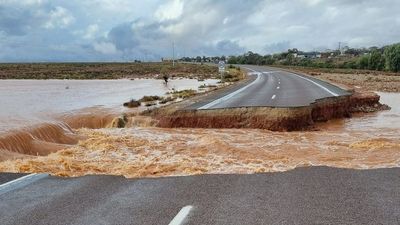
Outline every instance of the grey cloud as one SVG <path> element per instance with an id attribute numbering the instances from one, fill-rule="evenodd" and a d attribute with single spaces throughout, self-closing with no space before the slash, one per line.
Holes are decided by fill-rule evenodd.
<path id="1" fill-rule="evenodd" d="M 27 9 L 16 8 L 12 7 L 6 7 L 0 5 L 0 30 L 6 34 L 11 35 L 17 35 L 15 36 L 25 35 L 32 26 L 37 24 L 41 18 L 37 18 L 33 13 L 33 12 Z"/>
<path id="2" fill-rule="evenodd" d="M 111 30 L 108 34 L 108 38 L 111 42 L 115 44 L 116 48 L 121 51 L 129 50 L 135 47 L 139 44 L 137 38 L 136 40 L 135 34 L 132 29 L 132 24 L 128 23 L 120 25 L 119 25 L 111 29 Z"/>
<path id="3" fill-rule="evenodd" d="M 283 52 L 291 48 L 291 45 L 289 41 L 282 41 L 284 42 L 280 42 L 268 44 L 262 49 L 267 53 L 271 53 L 269 54 Z"/>
<path id="4" fill-rule="evenodd" d="M 0 61 L 37 60 L 43 61 L 76 60 L 94 61 L 99 60 L 108 60 L 147 59 L 157 60 L 163 57 L 170 57 L 172 53 L 172 42 L 175 42 L 177 55 L 185 56 L 206 55 L 224 55 L 239 54 L 249 50 L 263 54 L 284 51 L 290 48 L 298 48 L 304 50 L 335 48 L 339 41 L 347 43 L 352 47 L 360 47 L 374 45 L 380 46 L 400 41 L 400 17 L 398 12 L 400 2 L 396 0 L 277 0 L 183 0 L 182 12 L 176 12 L 176 16 L 161 19 L 154 14 L 158 10 L 168 10 L 164 5 L 172 1 L 156 0 L 150 3 L 134 0 L 72 0 L 34 1 L 38 4 L 28 4 L 28 0 L 24 1 L 0 0 L 0 46 L 3 50 L 0 54 Z M 57 7 L 63 7 L 68 12 L 72 13 L 75 21 L 62 29 L 48 29 L 43 25 L 48 21 L 50 12 Z M 98 32 L 90 39 L 84 38 L 81 31 L 85 31 L 92 24 L 98 24 Z M 55 26 L 59 23 L 50 23 Z"/>

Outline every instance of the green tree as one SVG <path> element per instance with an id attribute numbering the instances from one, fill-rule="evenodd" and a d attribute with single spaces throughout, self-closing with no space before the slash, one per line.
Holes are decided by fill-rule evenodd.
<path id="1" fill-rule="evenodd" d="M 368 69 L 371 70 L 383 70 L 384 68 L 384 64 L 385 62 L 381 52 L 376 49 L 373 49 L 370 55 L 368 63 Z"/>
<path id="2" fill-rule="evenodd" d="M 400 72 L 400 43 L 398 44 L 391 45 L 386 47 L 384 51 L 384 56 L 386 65 L 386 69 L 393 72 Z"/>
<path id="3" fill-rule="evenodd" d="M 286 59 L 283 64 L 286 65 L 293 65 L 295 62 L 295 58 L 293 54 L 287 54 L 286 57 Z"/>
<path id="4" fill-rule="evenodd" d="M 235 56 L 230 56 L 228 59 L 228 64 L 237 64 L 238 62 L 237 57 Z"/>
<path id="5" fill-rule="evenodd" d="M 361 56 L 358 60 L 358 68 L 361 69 L 368 69 L 368 64 L 370 56 L 368 55 L 365 55 Z"/>

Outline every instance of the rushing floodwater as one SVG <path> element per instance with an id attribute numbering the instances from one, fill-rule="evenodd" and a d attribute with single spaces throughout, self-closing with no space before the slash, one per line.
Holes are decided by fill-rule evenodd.
<path id="1" fill-rule="evenodd" d="M 327 166 L 362 169 L 400 166 L 400 93 L 379 93 L 382 102 L 391 106 L 392 110 L 366 114 L 359 114 L 347 119 L 339 119 L 317 124 L 318 131 L 294 132 L 275 132 L 253 129 L 172 129 L 141 126 L 123 129 L 102 129 L 98 130 L 82 129 L 75 134 L 67 128 L 63 131 L 59 126 L 47 126 L 31 132 L 22 132 L 7 138 L 0 137 L 0 161 L 15 158 L 21 159 L 0 162 L 0 171 L 19 172 L 43 172 L 65 176 L 78 176 L 88 174 L 112 174 L 130 177 L 184 175 L 207 173 L 246 173 L 283 171 L 303 166 L 323 165 Z M 195 89 L 202 83 L 195 80 L 175 80 L 167 88 L 158 80 L 115 80 L 113 81 L 0 81 L 0 99 L 3 104 L 0 113 L 0 131 L 5 131 L 16 126 L 23 126 L 29 123 L 48 120 L 48 115 L 68 112 L 98 105 L 120 109 L 121 103 L 132 98 L 139 98 L 145 95 L 161 95 L 173 88 L 180 89 L 190 88 Z M 146 122 L 149 118 L 135 117 L 143 125 L 152 123 Z M 88 114 L 101 114 L 101 108 L 96 108 Z M 77 135 L 87 137 L 77 145 Z M 56 150 L 60 151 L 47 155 Z M 38 154 L 44 156 L 31 156 Z"/>
<path id="2" fill-rule="evenodd" d="M 188 89 L 192 89 L 197 90 L 200 85 L 205 84 L 215 84 L 218 80 L 207 80 L 202 82 L 192 79 L 183 79 L 171 80 L 167 87 L 161 80 L 149 79 L 138 79 L 134 80 L 0 80 L 0 101 L 1 105 L 0 116 L 0 133 L 12 129 L 48 121 L 54 115 L 83 109 L 89 107 L 100 106 L 109 108 L 120 109 L 121 105 L 132 98 L 138 99 L 146 95 L 164 95 L 173 89 L 179 90 Z"/>

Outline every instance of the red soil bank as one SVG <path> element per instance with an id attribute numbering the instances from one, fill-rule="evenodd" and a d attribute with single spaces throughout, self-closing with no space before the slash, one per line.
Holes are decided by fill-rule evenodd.
<path id="1" fill-rule="evenodd" d="M 184 110 L 165 108 L 158 109 L 151 113 L 153 117 L 159 121 L 158 126 L 167 128 L 176 127 L 207 128 L 253 128 L 266 129 L 276 131 L 287 131 L 302 130 L 319 121 L 326 121 L 330 119 L 337 118 L 350 117 L 352 112 L 368 112 L 381 110 L 388 107 L 379 103 L 380 97 L 374 93 L 370 92 L 368 93 L 354 93 L 350 96 L 333 97 L 321 99 L 308 106 L 287 108 L 261 107 L 249 107 L 222 109 L 204 110 Z"/>

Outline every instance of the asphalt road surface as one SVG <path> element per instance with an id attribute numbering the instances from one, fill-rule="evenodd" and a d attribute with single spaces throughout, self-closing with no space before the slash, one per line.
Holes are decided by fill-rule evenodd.
<path id="1" fill-rule="evenodd" d="M 207 175 L 180 177 L 169 177 L 153 179 L 129 179 L 113 176 L 90 176 L 75 178 L 62 178 L 47 176 L 0 195 L 0 225 L 61 224 L 141 224 L 200 224 L 204 225 L 219 224 L 386 224 L 400 224 L 400 169 L 351 170 L 322 167 L 299 168 L 289 172 L 246 175 Z"/>
<path id="2" fill-rule="evenodd" d="M 259 66 L 240 66 L 244 69 L 250 71 L 250 82 L 215 97 L 194 105 L 190 108 L 203 109 L 236 108 L 237 107 L 256 107 L 260 106 L 275 107 L 296 107 L 309 105 L 318 99 L 336 96 L 349 95 L 350 93 L 336 86 L 318 79 L 312 78 L 297 74 L 284 71 L 279 69 Z"/>

